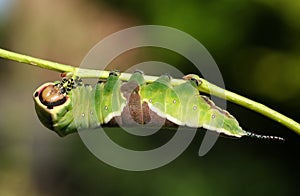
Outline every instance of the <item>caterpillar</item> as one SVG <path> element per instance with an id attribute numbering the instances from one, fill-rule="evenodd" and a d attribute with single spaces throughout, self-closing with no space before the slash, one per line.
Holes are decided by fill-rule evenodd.
<path id="1" fill-rule="evenodd" d="M 207 97 L 200 94 L 197 87 L 200 83 L 199 76 L 191 74 L 184 77 L 185 82 L 176 86 L 171 84 L 172 78 L 168 75 L 162 75 L 158 79 L 151 83 L 146 83 L 142 72 L 136 71 L 132 75 L 128 81 L 124 82 L 119 79 L 119 73 L 112 71 L 106 81 L 100 81 L 94 85 L 84 85 L 81 79 L 77 77 L 65 78 L 61 81 L 45 83 L 38 88 L 33 94 L 37 116 L 44 126 L 54 131 L 60 136 L 64 136 L 76 132 L 81 129 L 95 128 L 101 125 L 114 126 L 132 126 L 139 125 L 142 127 L 145 125 L 162 125 L 166 127 L 186 126 L 187 127 L 198 128 L 202 127 L 225 135 L 238 138 L 246 136 L 263 139 L 276 140 L 284 141 L 282 137 L 260 135 L 246 131 L 240 127 L 238 121 L 229 112 L 218 107 Z"/>

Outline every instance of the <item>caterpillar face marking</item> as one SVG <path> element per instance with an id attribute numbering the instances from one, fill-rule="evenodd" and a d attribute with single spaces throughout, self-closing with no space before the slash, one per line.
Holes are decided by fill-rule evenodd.
<path id="1" fill-rule="evenodd" d="M 67 94 L 77 85 L 81 82 L 82 84 L 82 81 L 77 78 L 76 77 L 77 80 L 75 82 L 73 78 L 63 78 L 61 82 L 59 83 L 54 84 L 50 84 L 46 86 L 39 91 L 35 91 L 34 97 L 38 97 L 40 101 L 43 105 L 47 106 L 48 109 L 52 109 L 57 106 L 61 105 L 65 103 L 67 99 Z"/>
<path id="2" fill-rule="evenodd" d="M 39 98 L 42 104 L 46 105 L 49 109 L 51 109 L 55 106 L 61 105 L 66 102 L 66 98 L 64 94 L 64 89 L 63 91 L 56 86 L 54 85 L 50 85 L 42 89 L 42 90 L 39 94 Z"/>
<path id="3" fill-rule="evenodd" d="M 172 86 L 171 82 L 172 78 L 168 75 L 163 75 L 155 81 L 151 83 L 145 83 L 144 77 L 142 72 L 138 71 L 133 73 L 128 82 L 122 82 L 119 78 L 120 74 L 116 72 L 112 72 L 106 81 L 101 81 L 94 85 L 84 85 L 79 77 L 71 78 L 63 78 L 61 82 L 51 83 L 47 83 L 38 88 L 34 93 L 33 97 L 37 114 L 42 123 L 47 127 L 62 136 L 75 132 L 79 129 L 94 128 L 101 125 L 116 126 L 142 126 L 147 125 L 172 127 L 183 126 L 198 128 L 202 127 L 226 135 L 239 138 L 245 136 L 266 139 L 281 140 L 282 138 L 275 136 L 263 136 L 248 132 L 242 129 L 236 119 L 228 112 L 215 105 L 208 97 L 199 94 L 198 87 L 202 82 L 200 77 L 192 74 L 183 77 L 187 81 L 177 86 Z"/>

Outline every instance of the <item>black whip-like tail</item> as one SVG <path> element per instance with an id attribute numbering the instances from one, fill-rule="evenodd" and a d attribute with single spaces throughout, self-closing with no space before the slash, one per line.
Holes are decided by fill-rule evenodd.
<path id="1" fill-rule="evenodd" d="M 257 138 L 257 139 L 270 140 L 274 140 L 282 142 L 286 141 L 285 140 L 284 138 L 277 136 L 262 135 L 250 132 L 246 132 L 248 137 Z"/>

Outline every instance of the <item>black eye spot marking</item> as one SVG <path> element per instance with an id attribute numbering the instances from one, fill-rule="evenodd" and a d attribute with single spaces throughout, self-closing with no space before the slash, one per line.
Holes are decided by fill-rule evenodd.
<path id="1" fill-rule="evenodd" d="M 77 75 L 75 79 L 75 84 L 78 86 L 82 86 L 82 82 L 83 84 L 81 77 L 80 79 Z"/>
<path id="2" fill-rule="evenodd" d="M 119 71 L 115 70 L 116 71 L 110 71 L 109 76 L 118 76 L 120 74 Z"/>
<path id="3" fill-rule="evenodd" d="M 37 97 L 38 96 L 38 92 L 35 92 L 34 97 Z"/>
<path id="4" fill-rule="evenodd" d="M 195 86 L 199 86 L 199 83 L 197 79 L 193 78 L 189 79 L 197 85 Z"/>
<path id="5" fill-rule="evenodd" d="M 63 78 L 61 82 L 63 84 L 69 81 L 68 80 L 67 78 Z"/>
<path id="6" fill-rule="evenodd" d="M 144 72 L 140 70 L 138 70 L 138 69 L 133 72 L 135 73 L 139 73 L 143 75 L 144 75 Z"/>
<path id="7" fill-rule="evenodd" d="M 47 106 L 47 109 L 53 109 L 53 106 Z"/>
<path id="8" fill-rule="evenodd" d="M 164 76 L 168 77 L 169 80 L 173 79 L 172 78 L 170 74 L 169 73 L 165 73 L 167 74 L 164 74 Z"/>
<path id="9" fill-rule="evenodd" d="M 66 93 L 66 89 L 62 87 L 60 90 L 61 95 L 62 94 Z"/>

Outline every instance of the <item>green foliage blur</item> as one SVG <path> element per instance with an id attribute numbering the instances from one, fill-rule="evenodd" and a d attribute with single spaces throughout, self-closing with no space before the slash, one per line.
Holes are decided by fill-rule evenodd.
<path id="1" fill-rule="evenodd" d="M 135 172 L 120 170 L 107 165 L 92 155 L 84 145 L 77 134 L 61 138 L 43 127 L 36 116 L 32 99 L 32 92 L 43 82 L 60 80 L 58 73 L 0 59 L 0 77 L 1 87 L 0 108 L 0 195 L 161 195 L 275 195 L 299 195 L 300 136 L 283 126 L 256 113 L 229 103 L 227 110 L 237 118 L 244 129 L 263 134 L 277 135 L 287 138 L 285 143 L 262 141 L 247 138 L 238 140 L 220 137 L 210 152 L 201 158 L 197 155 L 205 130 L 201 129 L 187 150 L 178 158 L 166 166 L 151 171 Z M 38 57 L 68 64 L 79 65 L 83 57 L 97 42 L 112 33 L 131 26 L 149 24 L 170 26 L 186 32 L 200 41 L 209 51 L 217 63 L 223 76 L 227 89 L 267 105 L 299 122 L 300 75 L 300 0 L 210 0 L 150 0 L 85 0 L 38 0 L 18 1 L 0 0 L 0 47 Z M 157 49 L 131 53 L 115 61 L 116 65 L 123 63 L 127 66 L 145 60 L 165 60 L 185 73 L 193 73 L 196 69 L 182 58 L 169 52 Z M 112 134 L 115 140 L 123 142 L 125 146 L 138 146 L 159 145 L 161 140 L 172 137 L 171 131 L 140 143 L 138 139 L 125 136 L 121 134 Z"/>

